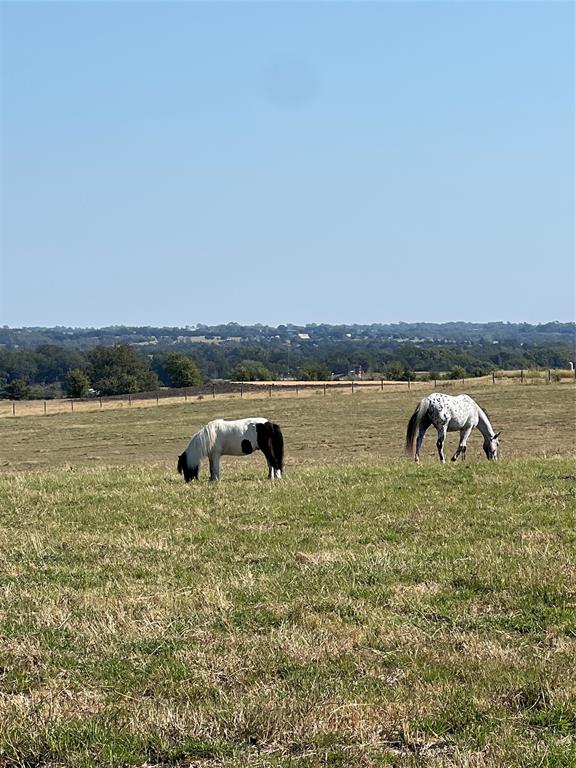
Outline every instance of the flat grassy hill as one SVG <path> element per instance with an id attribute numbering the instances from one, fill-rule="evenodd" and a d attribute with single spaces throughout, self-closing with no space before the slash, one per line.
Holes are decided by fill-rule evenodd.
<path id="1" fill-rule="evenodd" d="M 191 435 L 211 419 L 263 415 L 279 423 L 285 436 L 288 471 L 306 466 L 320 466 L 356 463 L 378 464 L 393 459 L 403 459 L 406 425 L 419 399 L 427 393 L 422 391 L 385 392 L 332 392 L 324 397 L 320 389 L 315 395 L 269 398 L 265 392 L 258 398 L 207 398 L 169 405 L 139 407 L 135 405 L 112 410 L 61 413 L 0 419 L 0 472 L 86 465 L 92 466 L 161 464 L 171 473 L 177 456 L 186 446 Z M 576 388 L 572 382 L 559 384 L 507 385 L 467 387 L 465 391 L 477 400 L 489 414 L 495 429 L 501 430 L 502 457 L 508 459 L 576 455 Z M 262 455 L 245 458 L 224 457 L 222 461 L 223 480 L 232 468 L 242 473 L 252 467 L 266 469 Z M 484 459 L 481 435 L 476 429 L 469 439 L 468 460 Z M 424 442 L 422 458 L 436 462 L 435 432 L 431 429 Z M 448 433 L 446 455 L 458 442 L 458 433 Z M 460 391 L 451 386 L 446 391 L 455 394 Z"/>
<path id="2" fill-rule="evenodd" d="M 166 407 L 8 419 L 0 421 L 0 766 L 182 766 L 479 766 L 576 766 L 576 487 L 574 386 L 553 384 L 472 390 L 502 433 L 502 462 L 483 460 L 479 432 L 471 436 L 466 464 L 438 465 L 432 432 L 426 438 L 422 466 L 403 458 L 404 429 L 418 398 L 404 392 L 252 400 L 246 403 L 205 400 Z M 175 459 L 195 430 L 214 416 L 266 415 L 282 424 L 287 446 L 286 479 L 270 483 L 262 456 L 222 459 L 222 482 L 185 485 L 175 471 Z"/>

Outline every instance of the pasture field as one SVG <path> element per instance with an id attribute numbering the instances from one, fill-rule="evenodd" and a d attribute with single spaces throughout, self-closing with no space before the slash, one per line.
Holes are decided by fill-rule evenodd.
<path id="1" fill-rule="evenodd" d="M 476 432 L 469 441 L 468 463 L 437 465 L 432 432 L 426 438 L 420 467 L 402 457 L 405 427 L 419 397 L 410 392 L 223 402 L 207 400 L 159 408 L 3 419 L 0 425 L 0 766 L 242 768 L 417 766 L 486 768 L 576 765 L 576 466 L 574 387 L 553 384 L 484 389 L 476 395 L 502 433 L 503 461 L 493 464 L 481 458 L 481 436 Z M 282 424 L 287 450 L 286 478 L 280 482 L 267 482 L 264 457 L 222 458 L 222 482 L 209 484 L 205 467 L 200 483 L 185 485 L 175 471 L 175 460 L 193 431 L 217 415 L 233 417 L 265 414 Z"/>
<path id="2" fill-rule="evenodd" d="M 193 433 L 211 419 L 218 417 L 233 418 L 263 414 L 281 425 L 286 439 L 288 468 L 340 464 L 374 463 L 403 457 L 406 424 L 420 398 L 430 391 L 375 392 L 336 392 L 324 397 L 321 392 L 305 397 L 270 398 L 265 395 L 245 401 L 236 398 L 193 400 L 167 405 L 5 418 L 0 421 L 0 472 L 84 465 L 92 466 L 161 463 L 169 472 Z M 466 391 L 480 403 L 489 414 L 495 429 L 502 430 L 502 455 L 506 458 L 541 458 L 576 454 L 576 387 L 572 384 L 467 387 Z M 476 430 L 470 437 L 468 453 L 470 459 L 483 457 L 481 434 Z M 436 461 L 434 430 L 425 437 L 422 459 Z M 242 459 L 239 468 L 264 467 L 261 455 Z M 446 453 L 457 444 L 457 435 L 449 432 Z M 223 458 L 223 474 L 229 466 L 235 466 L 235 459 Z"/>

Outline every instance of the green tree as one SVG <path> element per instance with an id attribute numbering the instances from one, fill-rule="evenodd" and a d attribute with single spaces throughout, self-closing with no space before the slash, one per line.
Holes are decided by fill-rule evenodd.
<path id="1" fill-rule="evenodd" d="M 169 353 L 164 360 L 163 367 L 166 373 L 168 385 L 174 387 L 192 387 L 201 385 L 203 380 L 202 374 L 194 361 L 186 355 L 179 353 Z"/>
<path id="2" fill-rule="evenodd" d="M 237 381 L 268 381 L 273 379 L 274 377 L 270 370 L 260 362 L 252 360 L 244 360 L 232 370 L 232 378 Z"/>
<path id="3" fill-rule="evenodd" d="M 451 370 L 449 374 L 449 379 L 455 380 L 464 379 L 466 376 L 466 369 L 459 365 L 454 365 Z"/>
<path id="4" fill-rule="evenodd" d="M 55 345 L 41 345 L 36 348 L 34 353 L 37 370 L 34 379 L 37 383 L 48 383 L 61 382 L 65 383 L 68 373 L 73 369 L 77 369 L 82 370 L 85 363 L 84 356 L 77 350 L 71 350 Z"/>
<path id="5" fill-rule="evenodd" d="M 30 395 L 30 385 L 23 379 L 17 378 L 10 381 L 4 388 L 4 396 L 11 400 L 20 400 L 29 399 Z"/>
<path id="6" fill-rule="evenodd" d="M 384 375 L 387 380 L 397 381 L 406 380 L 407 376 L 407 370 L 406 365 L 399 361 L 392 361 L 387 363 L 384 370 Z"/>
<path id="7" fill-rule="evenodd" d="M 304 381 L 329 381 L 331 378 L 331 372 L 327 365 L 321 362 L 307 362 L 300 367 L 299 374 L 299 378 Z"/>
<path id="8" fill-rule="evenodd" d="M 102 395 L 127 394 L 137 392 L 155 390 L 158 386 L 158 376 L 151 370 L 149 360 L 141 356 L 138 352 L 128 345 L 122 344 L 109 347 L 96 347 L 88 353 L 88 375 L 93 387 Z"/>
<path id="9" fill-rule="evenodd" d="M 74 368 L 68 372 L 64 384 L 64 389 L 67 397 L 75 398 L 87 397 L 90 386 L 90 380 L 85 372 L 78 368 Z"/>

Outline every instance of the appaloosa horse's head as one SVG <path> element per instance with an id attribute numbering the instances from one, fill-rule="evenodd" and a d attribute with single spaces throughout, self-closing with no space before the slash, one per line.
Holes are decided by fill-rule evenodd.
<path id="1" fill-rule="evenodd" d="M 498 456 L 499 440 L 500 431 L 491 437 L 487 436 L 484 439 L 483 448 L 487 458 L 490 460 L 497 460 Z"/>

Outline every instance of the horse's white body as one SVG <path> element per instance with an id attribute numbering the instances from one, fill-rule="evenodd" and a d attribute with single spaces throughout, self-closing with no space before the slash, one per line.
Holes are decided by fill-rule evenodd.
<path id="1" fill-rule="evenodd" d="M 280 429 L 264 417 L 250 417 L 245 419 L 231 420 L 217 419 L 208 423 L 192 437 L 186 449 L 179 459 L 179 471 L 183 472 L 186 480 L 197 479 L 201 460 L 207 457 L 210 462 L 210 480 L 218 480 L 220 476 L 220 456 L 225 455 L 247 455 L 256 450 L 262 450 L 268 462 L 269 479 L 282 478 L 282 439 Z M 258 425 L 268 425 L 280 434 L 280 457 L 277 456 L 278 438 L 263 439 L 263 428 L 259 430 Z"/>
<path id="2" fill-rule="evenodd" d="M 426 431 L 431 424 L 436 428 L 438 435 L 437 446 L 440 462 L 445 463 L 443 447 L 447 431 L 460 431 L 460 442 L 451 461 L 456 461 L 460 453 L 465 460 L 467 441 L 472 430 L 477 427 L 485 437 L 483 447 L 488 459 L 497 460 L 498 438 L 500 433 L 495 434 L 488 416 L 472 398 L 465 394 L 454 396 L 442 393 L 433 393 L 421 400 L 408 424 L 406 444 L 407 449 L 411 454 L 414 444 L 414 439 L 417 433 L 416 444 L 415 461 L 418 462 L 421 445 Z"/>

